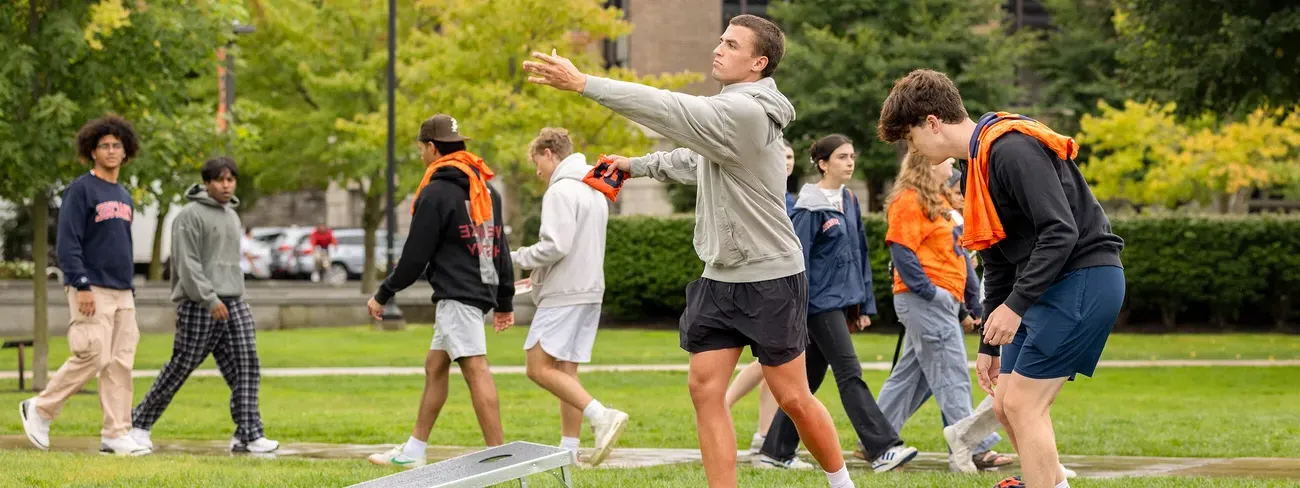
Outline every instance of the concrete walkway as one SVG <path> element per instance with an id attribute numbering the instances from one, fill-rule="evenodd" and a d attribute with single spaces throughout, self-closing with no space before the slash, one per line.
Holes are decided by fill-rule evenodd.
<path id="1" fill-rule="evenodd" d="M 1217 476 L 1279 478 L 1300 480 L 1300 458 L 1181 458 L 1063 455 L 1061 462 L 1084 478 L 1108 478 L 1132 476 Z M 600 468 L 636 468 L 679 463 L 700 463 L 700 452 L 693 449 L 617 448 Z M 386 451 L 394 445 L 348 445 L 313 443 L 285 443 L 277 453 L 257 457 L 290 457 L 324 459 L 352 459 L 362 464 L 368 454 Z M 227 440 L 191 441 L 155 439 L 155 454 L 179 454 L 229 456 Z M 903 471 L 924 472 L 947 472 L 947 453 L 923 453 L 905 467 Z M 56 437 L 51 440 L 55 451 L 96 453 L 100 439 Z M 429 446 L 428 452 L 430 463 L 481 450 L 477 447 Z M 9 449 L 33 449 L 25 436 L 19 435 L 0 436 L 0 452 Z M 845 452 L 844 456 L 852 470 L 869 470 L 868 464 Z M 749 451 L 739 451 L 737 460 L 742 467 L 750 465 Z M 1013 464 L 1001 469 L 1008 474 L 1019 473 L 1017 465 Z M 583 460 L 589 452 L 584 448 L 582 455 Z"/>
<path id="2" fill-rule="evenodd" d="M 1204 367 L 1300 367 L 1300 360 L 1102 360 L 1098 366 L 1104 368 Z M 343 376 L 368 376 L 423 375 L 423 367 L 309 367 L 305 368 L 263 368 L 260 374 L 264 377 Z M 585 373 L 598 372 L 687 372 L 688 364 L 595 365 L 582 365 L 581 371 Z M 524 366 L 491 366 L 493 374 L 525 374 Z M 864 362 L 860 364 L 864 371 L 888 371 L 892 368 L 890 362 Z M 132 372 L 135 378 L 151 378 L 159 375 L 159 370 L 138 369 Z M 199 369 L 192 374 L 197 377 L 221 377 L 217 369 Z M 18 379 L 17 371 L 0 372 L 0 379 Z M 459 367 L 452 367 L 451 374 L 460 374 Z M 31 379 L 32 373 L 28 370 L 24 375 Z M 968 366 L 972 368 L 976 365 L 972 360 Z M 739 364 L 737 370 L 745 365 Z"/>

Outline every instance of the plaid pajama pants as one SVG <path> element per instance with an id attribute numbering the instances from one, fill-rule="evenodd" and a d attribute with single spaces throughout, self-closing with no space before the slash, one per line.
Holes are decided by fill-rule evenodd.
<path id="1" fill-rule="evenodd" d="M 230 406 L 232 419 L 237 427 L 234 437 L 242 442 L 251 442 L 263 436 L 263 427 L 258 407 L 260 375 L 260 364 L 256 350 L 254 320 L 245 302 L 240 298 L 222 299 L 229 312 L 229 320 L 215 321 L 208 310 L 199 302 L 183 301 L 177 307 L 177 324 L 171 360 L 164 365 L 159 375 L 142 401 L 133 411 L 133 427 L 149 430 L 159 419 L 177 392 L 192 373 L 211 352 L 223 377 L 231 390 Z"/>

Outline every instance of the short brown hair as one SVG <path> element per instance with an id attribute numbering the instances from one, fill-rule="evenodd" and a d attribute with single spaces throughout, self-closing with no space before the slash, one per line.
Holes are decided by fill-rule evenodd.
<path id="1" fill-rule="evenodd" d="M 922 124 L 928 115 L 934 115 L 945 123 L 956 123 L 969 117 L 959 92 L 954 83 L 944 73 L 926 69 L 917 69 L 895 82 L 881 109 L 878 127 L 878 135 L 883 142 L 892 143 L 902 139 L 911 128 Z"/>
<path id="2" fill-rule="evenodd" d="M 558 159 L 564 159 L 573 153 L 573 144 L 571 139 L 567 130 L 562 128 L 547 127 L 542 129 L 539 134 L 529 145 L 529 155 L 540 154 L 543 149 L 549 149 Z"/>
<path id="3" fill-rule="evenodd" d="M 110 114 L 100 118 L 90 121 L 80 128 L 76 136 L 76 142 L 78 155 L 83 162 L 90 164 L 93 160 L 93 154 L 102 138 L 109 135 L 113 135 L 120 140 L 123 147 L 124 154 L 123 165 L 137 156 L 139 149 L 139 140 L 130 122 L 115 114 Z"/>
<path id="4" fill-rule="evenodd" d="M 754 54 L 768 58 L 768 62 L 761 73 L 761 77 L 771 77 L 785 53 L 785 36 L 779 26 L 769 20 L 750 14 L 744 14 L 735 17 L 730 20 L 728 24 L 747 28 L 754 32 L 755 36 Z"/>

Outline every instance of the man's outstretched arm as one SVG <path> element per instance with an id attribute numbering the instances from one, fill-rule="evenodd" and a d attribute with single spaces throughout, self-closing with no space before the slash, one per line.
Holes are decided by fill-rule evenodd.
<path id="1" fill-rule="evenodd" d="M 639 84 L 591 76 L 582 73 L 567 59 L 559 56 L 533 53 L 539 61 L 524 61 L 524 70 L 532 75 L 530 81 L 564 90 L 578 92 L 629 119 L 645 126 L 710 160 L 720 162 L 736 160 L 735 149 L 736 124 L 738 120 L 764 117 L 761 107 L 756 103 L 724 103 L 717 97 L 701 97 L 663 90 Z M 749 110 L 755 113 L 740 113 Z"/>

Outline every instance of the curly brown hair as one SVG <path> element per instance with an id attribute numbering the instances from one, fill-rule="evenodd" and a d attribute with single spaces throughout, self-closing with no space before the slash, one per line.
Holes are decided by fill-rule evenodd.
<path id="1" fill-rule="evenodd" d="M 964 205 L 963 196 L 953 187 L 948 185 L 946 179 L 941 180 L 933 174 L 934 165 L 925 157 L 915 153 L 907 153 L 900 165 L 900 171 L 893 188 L 886 200 L 886 212 L 906 190 L 912 190 L 916 192 L 924 213 L 931 221 L 943 218 L 951 220 L 951 216 L 945 209 L 950 208 L 961 211 Z"/>
<path id="2" fill-rule="evenodd" d="M 562 128 L 548 127 L 542 129 L 537 137 L 531 141 L 528 151 L 530 156 L 542 154 L 543 149 L 549 149 L 556 158 L 562 160 L 573 153 L 573 143 L 567 130 Z"/>
<path id="3" fill-rule="evenodd" d="M 113 135 L 121 141 L 125 155 L 124 164 L 135 158 L 139 150 L 139 140 L 130 122 L 115 114 L 110 113 L 100 118 L 92 120 L 81 127 L 78 131 L 76 137 L 76 145 L 79 158 L 85 163 L 93 162 L 93 154 L 102 138 L 109 135 Z"/>
<path id="4" fill-rule="evenodd" d="M 904 139 L 911 128 L 923 124 L 928 115 L 934 115 L 943 122 L 951 124 L 959 122 L 969 117 L 959 92 L 954 83 L 944 73 L 926 69 L 917 69 L 895 82 L 881 109 L 878 125 L 878 135 L 883 142 L 892 143 Z"/>

